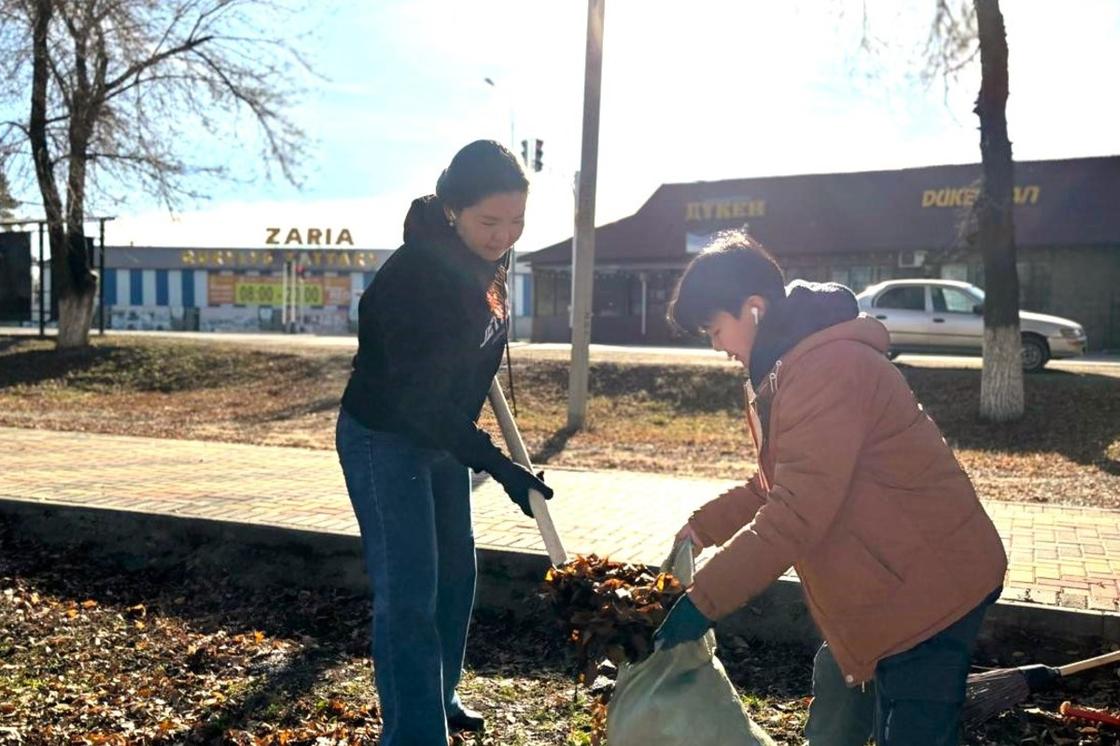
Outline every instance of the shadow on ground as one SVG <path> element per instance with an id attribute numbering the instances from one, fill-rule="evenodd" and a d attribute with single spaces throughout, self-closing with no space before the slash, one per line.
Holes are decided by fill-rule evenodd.
<path id="1" fill-rule="evenodd" d="M 940 427 L 947 440 L 956 448 L 1006 452 L 1012 454 L 1049 453 L 1058 454 L 1078 464 L 1095 466 L 1110 474 L 1120 473 L 1120 378 L 1097 374 L 1047 370 L 1024 377 L 1025 416 L 1017 422 L 1008 424 L 986 424 L 978 419 L 980 370 L 925 368 L 898 365 L 917 397 Z"/>

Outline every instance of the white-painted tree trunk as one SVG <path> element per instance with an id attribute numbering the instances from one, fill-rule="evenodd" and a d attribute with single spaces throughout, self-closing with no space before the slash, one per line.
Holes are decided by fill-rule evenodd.
<path id="1" fill-rule="evenodd" d="M 1021 335 L 1017 326 L 1004 326 L 996 328 L 985 328 L 984 335 L 983 360 L 980 399 L 980 415 L 983 419 L 994 422 L 1007 422 L 1019 419 L 1024 413 L 1023 374 L 1021 359 Z"/>
<path id="2" fill-rule="evenodd" d="M 57 345 L 59 349 L 84 347 L 88 345 L 91 324 L 94 311 L 94 303 L 97 293 L 97 284 L 92 282 L 85 292 L 77 292 L 60 298 L 58 306 L 59 316 Z"/>

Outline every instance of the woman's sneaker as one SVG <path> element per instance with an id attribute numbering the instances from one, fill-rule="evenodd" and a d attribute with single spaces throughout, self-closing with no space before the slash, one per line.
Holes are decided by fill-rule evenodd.
<path id="1" fill-rule="evenodd" d="M 475 732 L 483 730 L 485 722 L 484 718 L 481 714 L 463 706 L 458 712 L 447 714 L 447 720 L 450 730 Z"/>

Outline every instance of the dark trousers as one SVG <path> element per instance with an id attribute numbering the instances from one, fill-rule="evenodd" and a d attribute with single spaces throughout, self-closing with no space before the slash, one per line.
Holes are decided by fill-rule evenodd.
<path id="1" fill-rule="evenodd" d="M 863 746 L 873 737 L 877 746 L 948 746 L 959 743 L 960 716 L 973 647 L 987 609 L 999 596 L 1001 589 L 997 589 L 975 608 L 948 628 L 910 649 L 882 660 L 877 665 L 874 679 L 863 685 L 849 688 L 826 642 L 818 651 L 814 660 L 813 696 L 805 732 L 810 746 Z"/>

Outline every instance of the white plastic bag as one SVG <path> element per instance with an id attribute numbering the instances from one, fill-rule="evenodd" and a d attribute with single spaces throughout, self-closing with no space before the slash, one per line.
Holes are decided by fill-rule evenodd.
<path id="1" fill-rule="evenodd" d="M 657 648 L 643 663 L 621 665 L 608 708 L 607 741 L 610 746 L 745 746 L 769 745 L 773 743 L 763 730 L 748 717 L 721 663 L 714 655 L 716 643 L 714 631 L 709 631 L 702 639 L 680 644 L 667 651 Z M 692 542 L 684 541 L 672 561 L 673 574 L 686 586 L 691 583 L 693 567 Z"/>

